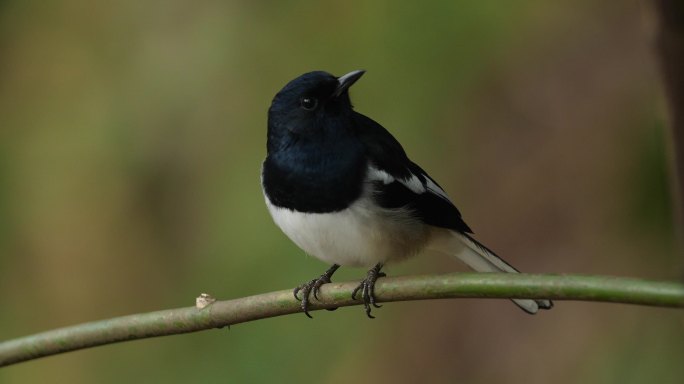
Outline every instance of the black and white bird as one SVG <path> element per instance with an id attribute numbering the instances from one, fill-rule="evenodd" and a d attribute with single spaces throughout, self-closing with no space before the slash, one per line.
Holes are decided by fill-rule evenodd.
<path id="1" fill-rule="evenodd" d="M 311 295 L 316 296 L 322 284 L 329 283 L 332 275 L 340 266 L 371 267 L 366 277 L 351 295 L 355 298 L 361 292 L 367 316 L 371 317 L 371 306 L 375 306 L 374 287 L 376 280 L 385 275 L 380 271 L 385 263 L 406 259 L 425 249 L 433 249 L 456 257 L 476 271 L 518 273 L 516 269 L 472 237 L 472 231 L 463 220 L 459 211 L 436 181 L 409 159 L 399 142 L 383 127 L 373 120 L 353 110 L 348 90 L 366 71 L 358 70 L 339 77 L 320 71 L 306 73 L 289 82 L 274 98 L 268 112 L 267 155 L 262 168 L 262 186 L 267 206 L 274 221 L 291 240 L 307 253 L 332 265 L 324 274 L 296 288 L 293 295 L 298 299 L 301 292 L 302 309 L 307 315 Z M 553 303 L 548 300 L 512 299 L 525 311 L 534 315 L 539 309 L 550 309 Z"/>

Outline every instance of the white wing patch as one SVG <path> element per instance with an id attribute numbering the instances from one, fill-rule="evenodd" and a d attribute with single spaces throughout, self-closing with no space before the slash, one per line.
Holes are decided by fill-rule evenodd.
<path id="1" fill-rule="evenodd" d="M 426 187 L 420 179 L 416 176 L 412 174 L 410 178 L 406 179 L 396 178 L 385 171 L 377 168 L 372 165 L 369 165 L 367 175 L 367 179 L 373 181 L 381 181 L 384 185 L 390 184 L 397 181 L 405 186 L 413 192 L 417 194 L 421 194 L 426 192 Z"/>
<path id="2" fill-rule="evenodd" d="M 429 192 L 438 196 L 448 202 L 451 202 L 445 191 L 441 188 L 426 174 L 422 175 L 426 180 L 425 184 L 413 173 L 409 179 L 396 178 L 385 171 L 377 168 L 372 165 L 369 165 L 367 176 L 367 179 L 373 181 L 380 181 L 386 185 L 398 181 L 414 193 L 419 194 Z"/>
<path id="3" fill-rule="evenodd" d="M 374 167 L 371 164 L 368 168 L 367 179 L 371 181 L 380 181 L 384 184 L 390 184 L 397 180 L 388 173 L 384 171 Z"/>
<path id="4" fill-rule="evenodd" d="M 421 194 L 426 192 L 426 188 L 422 181 L 416 176 L 412 174 L 410 178 L 408 179 L 399 179 L 398 181 L 402 184 L 404 185 L 413 192 L 417 194 Z"/>
<path id="5" fill-rule="evenodd" d="M 429 176 L 425 175 L 427 180 L 427 189 L 431 192 L 439 196 L 445 200 L 451 203 L 451 201 L 445 191 L 436 184 Z"/>

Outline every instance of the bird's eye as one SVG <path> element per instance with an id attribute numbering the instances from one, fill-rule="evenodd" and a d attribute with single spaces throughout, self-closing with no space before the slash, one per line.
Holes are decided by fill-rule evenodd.
<path id="1" fill-rule="evenodd" d="M 317 107 L 318 101 L 316 98 L 310 97 L 302 97 L 300 101 L 300 104 L 303 109 L 308 110 L 313 110 Z"/>

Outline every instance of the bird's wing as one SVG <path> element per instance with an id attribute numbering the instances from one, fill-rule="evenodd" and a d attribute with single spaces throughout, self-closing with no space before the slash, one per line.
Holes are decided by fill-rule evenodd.
<path id="1" fill-rule="evenodd" d="M 369 163 L 367 178 L 374 183 L 376 201 L 382 206 L 388 208 L 407 208 L 427 224 L 451 230 L 439 232 L 430 248 L 444 253 L 453 255 L 474 269 L 481 272 L 497 272 L 518 273 L 516 269 L 502 259 L 489 249 L 469 235 L 472 231 L 463 220 L 460 213 L 440 186 L 423 170 L 417 165 L 409 160 L 401 146 L 392 135 L 381 126 L 363 115 L 359 115 L 361 137 L 365 144 Z M 554 304 L 548 300 L 512 299 L 515 303 L 528 313 L 535 313 L 540 309 L 550 309 Z"/>
<path id="2" fill-rule="evenodd" d="M 382 126 L 364 115 L 356 114 L 356 124 L 359 136 L 364 144 L 369 162 L 368 179 L 374 183 L 375 199 L 382 206 L 386 208 L 402 208 L 411 210 L 416 217 L 431 225 L 455 230 L 461 233 L 473 233 L 463 220 L 459 211 L 451 201 L 445 191 L 422 169 L 408 158 L 404 150 L 397 140 Z"/>

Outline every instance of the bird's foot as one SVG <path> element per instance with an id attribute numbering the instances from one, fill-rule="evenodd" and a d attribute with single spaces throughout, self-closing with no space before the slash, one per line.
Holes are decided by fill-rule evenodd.
<path id="1" fill-rule="evenodd" d="M 369 318 L 376 318 L 371 315 L 371 306 L 380 309 L 381 305 L 376 304 L 375 294 L 374 292 L 375 284 L 378 278 L 387 276 L 387 275 L 379 270 L 384 266 L 380 263 L 368 271 L 367 276 L 354 290 L 352 293 L 352 299 L 356 300 L 356 296 L 361 290 L 361 298 L 364 303 L 365 312 Z"/>
<path id="2" fill-rule="evenodd" d="M 293 292 L 296 299 L 301 301 L 301 308 L 307 317 L 312 318 L 308 311 L 309 307 L 311 293 L 313 297 L 318 300 L 318 294 L 321 286 L 327 283 L 331 283 L 331 278 L 333 274 L 339 267 L 340 265 L 334 264 L 323 274 L 321 276 L 303 284 L 295 288 Z M 301 292 L 302 293 L 301 298 L 297 295 Z"/>

